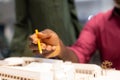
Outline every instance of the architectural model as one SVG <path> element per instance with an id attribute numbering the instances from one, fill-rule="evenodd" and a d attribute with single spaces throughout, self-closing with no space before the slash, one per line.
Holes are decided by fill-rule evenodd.
<path id="1" fill-rule="evenodd" d="M 99 66 L 94 64 L 83 64 L 68 62 L 64 62 L 61 60 L 47 59 L 41 58 L 23 57 L 11 57 L 0 61 L 0 79 L 3 80 L 120 80 L 119 75 L 120 77 L 120 71 L 113 69 L 107 70 L 109 69 L 103 69 Z"/>

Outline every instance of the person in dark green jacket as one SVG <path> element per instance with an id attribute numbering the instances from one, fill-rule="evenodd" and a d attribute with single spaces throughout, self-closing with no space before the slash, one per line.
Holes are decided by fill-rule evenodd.
<path id="1" fill-rule="evenodd" d="M 11 48 L 10 46 L 11 52 L 11 56 L 34 56 L 34 54 L 29 50 L 28 45 L 28 38 L 30 34 L 34 33 L 34 30 L 37 29 L 40 31 L 47 28 L 54 30 L 60 37 L 63 41 L 65 45 L 71 45 L 76 40 L 80 30 L 81 30 L 81 25 L 80 27 L 79 20 L 77 18 L 75 7 L 74 0 L 15 0 L 16 12 L 16 19 L 15 30 L 12 42 L 11 43 Z"/>

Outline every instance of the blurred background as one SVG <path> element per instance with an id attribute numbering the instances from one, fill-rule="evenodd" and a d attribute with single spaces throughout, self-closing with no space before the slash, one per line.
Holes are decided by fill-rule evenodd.
<path id="1" fill-rule="evenodd" d="M 14 30 L 15 16 L 15 10 L 14 12 L 15 9 L 14 0 L 0 0 L 0 26 L 1 24 L 0 28 L 2 25 L 4 29 L 3 30 L 4 34 L 7 39 L 8 43 L 10 43 L 10 41 L 11 41 Z"/>
<path id="2" fill-rule="evenodd" d="M 87 20 L 92 16 L 99 12 L 103 12 L 113 7 L 114 3 L 113 5 L 113 0 L 75 0 L 76 7 L 77 11 L 78 17 L 82 25 L 83 24 L 84 25 Z"/>
<path id="3" fill-rule="evenodd" d="M 108 10 L 109 9 L 112 7 L 113 7 L 113 1 L 111 0 L 75 0 L 76 7 L 79 20 L 80 20 L 80 23 L 84 25 L 87 20 L 92 16 L 99 12 Z M 5 33 L 3 33 L 7 39 L 7 40 L 9 44 L 11 40 L 14 33 L 14 29 L 15 17 L 15 9 L 14 0 L 0 0 L 0 30 L 2 26 L 4 28 L 3 32 Z"/>
<path id="4" fill-rule="evenodd" d="M 4 52 L 6 56 L 9 52 L 9 46 L 13 36 L 14 32 L 14 25 L 16 20 L 15 19 L 15 7 L 14 0 L 0 0 L 0 49 L 1 47 L 0 51 L 1 49 L 0 53 Z M 84 25 L 90 18 L 91 17 L 98 13 L 99 12 L 103 11 L 101 12 L 103 12 L 111 8 L 112 6 L 113 8 L 113 1 L 111 0 L 75 0 L 76 9 L 77 9 L 78 18 L 80 22 L 80 24 L 84 26 Z M 3 49 L 4 47 L 4 51 Z"/>

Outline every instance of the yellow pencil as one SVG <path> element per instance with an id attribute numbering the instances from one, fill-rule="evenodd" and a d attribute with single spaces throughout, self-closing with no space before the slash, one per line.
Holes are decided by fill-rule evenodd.
<path id="1" fill-rule="evenodd" d="M 37 44 L 38 42 L 38 49 L 41 54 L 42 54 L 42 50 L 40 40 L 38 40 Z M 35 29 L 35 32 L 38 37 L 38 29 Z"/>

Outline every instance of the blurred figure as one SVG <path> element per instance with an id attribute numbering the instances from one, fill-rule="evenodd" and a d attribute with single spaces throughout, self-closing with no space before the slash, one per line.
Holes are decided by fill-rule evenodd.
<path id="1" fill-rule="evenodd" d="M 3 59 L 9 57 L 10 53 L 8 42 L 5 35 L 4 34 L 4 28 L 5 28 L 4 24 L 0 24 L 0 59 Z"/>
<path id="2" fill-rule="evenodd" d="M 78 39 L 72 46 L 68 47 L 65 46 L 60 38 L 56 33 L 49 29 L 44 30 L 39 33 L 38 35 L 34 34 L 30 36 L 30 42 L 31 40 L 30 48 L 34 51 L 32 52 L 37 53 L 39 54 L 37 44 L 38 37 L 41 40 L 42 54 L 40 54 L 46 58 L 48 58 L 57 57 L 65 61 L 65 60 L 74 62 L 78 62 L 85 63 L 89 62 L 89 61 L 91 57 L 98 48 L 99 51 L 101 56 L 101 60 L 102 62 L 107 61 L 113 64 L 112 65 L 111 67 L 120 70 L 120 36 L 119 38 L 120 30 L 120 0 L 113 0 L 115 3 L 115 7 L 111 10 L 108 11 L 104 13 L 100 13 L 94 16 L 87 22 L 85 26 L 81 32 L 79 37 Z"/>
<path id="3" fill-rule="evenodd" d="M 28 44 L 27 40 L 29 35 L 33 33 L 36 28 L 40 30 L 39 31 L 43 30 L 47 28 L 49 28 L 55 31 L 60 37 L 63 41 L 63 43 L 67 45 L 71 45 L 75 41 L 78 36 L 79 32 L 81 28 L 81 27 L 77 18 L 76 13 L 74 2 L 73 0 L 39 0 L 15 0 L 16 8 L 16 20 L 15 31 L 13 39 L 11 43 L 11 49 L 12 51 L 11 56 L 33 56 L 32 52 L 28 48 Z"/>

